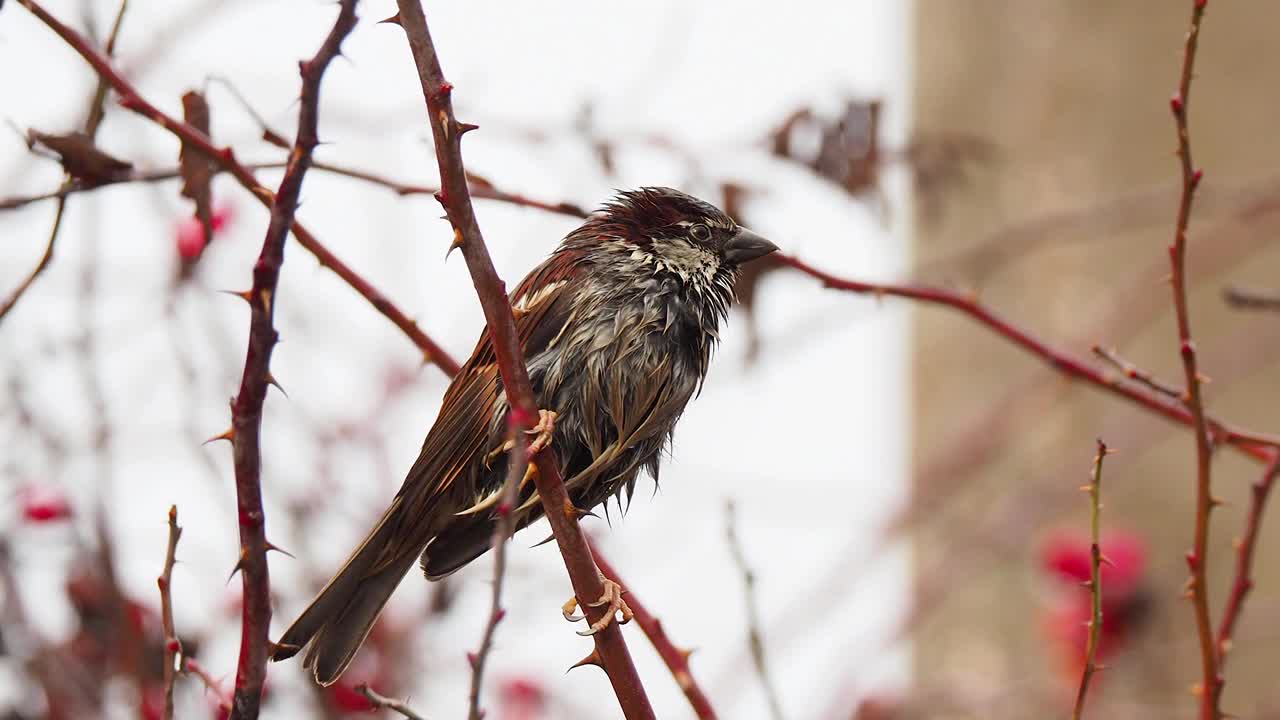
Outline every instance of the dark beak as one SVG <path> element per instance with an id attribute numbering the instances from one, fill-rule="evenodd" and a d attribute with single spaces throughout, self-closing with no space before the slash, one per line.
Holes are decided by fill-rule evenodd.
<path id="1" fill-rule="evenodd" d="M 741 228 L 736 235 L 726 243 L 723 253 L 726 261 L 736 264 L 742 264 L 769 254 L 778 250 L 776 245 L 748 229 Z"/>

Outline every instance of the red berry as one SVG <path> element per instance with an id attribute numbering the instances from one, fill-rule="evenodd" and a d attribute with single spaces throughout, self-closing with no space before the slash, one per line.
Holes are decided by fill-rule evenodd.
<path id="1" fill-rule="evenodd" d="M 185 261 L 190 262 L 198 259 L 205 246 L 204 228 L 199 220 L 193 217 L 188 217 L 178 225 L 176 243 L 179 256 Z"/>
<path id="2" fill-rule="evenodd" d="M 19 495 L 21 502 L 23 517 L 30 523 L 44 523 L 68 519 L 72 514 L 71 507 L 67 499 L 61 492 L 52 489 L 33 486 L 27 486 L 20 491 Z"/>

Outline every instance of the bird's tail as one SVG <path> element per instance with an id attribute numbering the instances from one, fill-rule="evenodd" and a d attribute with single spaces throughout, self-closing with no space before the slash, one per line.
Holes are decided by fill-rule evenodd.
<path id="1" fill-rule="evenodd" d="M 343 673 L 366 638 L 382 609 L 417 557 L 417 552 L 408 552 L 382 567 L 377 567 L 396 524 L 393 519 L 399 506 L 397 501 L 388 511 L 343 566 L 278 641 L 271 659 L 277 661 L 291 657 L 309 645 L 303 667 L 310 669 L 319 685 L 331 685 Z"/>

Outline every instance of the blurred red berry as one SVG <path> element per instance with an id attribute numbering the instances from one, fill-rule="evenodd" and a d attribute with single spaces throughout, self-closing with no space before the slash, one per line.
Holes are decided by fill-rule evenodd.
<path id="1" fill-rule="evenodd" d="M 188 217 L 179 223 L 176 233 L 177 249 L 180 257 L 185 261 L 193 261 L 199 257 L 205 246 L 204 228 L 198 218 Z"/>
<path id="2" fill-rule="evenodd" d="M 67 519 L 71 517 L 72 513 L 70 504 L 65 496 L 60 491 L 48 488 L 35 486 L 27 486 L 19 490 L 19 500 L 24 519 L 32 523 L 45 523 Z"/>
<path id="3" fill-rule="evenodd" d="M 1076 534 L 1059 534 L 1049 538 L 1042 550 L 1041 563 L 1044 570 L 1062 582 L 1055 600 L 1042 612 L 1042 626 L 1062 670 L 1064 683 L 1074 691 L 1084 666 L 1089 627 L 1092 616 L 1092 595 L 1085 583 L 1091 579 L 1091 542 L 1088 537 Z M 1115 531 L 1103 535 L 1100 544 L 1103 556 L 1111 562 L 1100 565 L 1103 619 L 1096 659 L 1100 663 L 1122 650 L 1147 614 L 1150 597 L 1144 586 L 1147 553 L 1145 543 L 1141 537 L 1129 532 Z"/>
<path id="4" fill-rule="evenodd" d="M 537 720 L 543 717 L 547 699 L 545 689 L 539 681 L 525 677 L 512 677 L 499 684 L 500 711 L 498 715 L 499 720 Z"/>
<path id="5" fill-rule="evenodd" d="M 1141 582 L 1145 573 L 1147 552 L 1145 541 L 1138 535 L 1123 531 L 1103 533 L 1100 544 L 1102 554 L 1108 562 L 1102 563 L 1100 570 L 1104 595 L 1124 595 L 1133 591 Z M 1091 542 L 1087 536 L 1061 533 L 1051 537 L 1045 544 L 1042 555 L 1042 564 L 1044 569 L 1073 584 L 1088 582 L 1091 576 Z"/>
<path id="6" fill-rule="evenodd" d="M 179 256 L 184 262 L 191 263 L 198 259 L 206 247 L 204 228 L 200 220 L 194 216 L 188 216 L 178 223 L 176 230 L 176 245 Z M 229 204 L 222 204 L 213 210 L 210 217 L 210 225 L 212 232 L 216 235 L 226 228 L 234 219 L 235 212 L 233 206 Z"/>
<path id="7" fill-rule="evenodd" d="M 327 688 L 325 692 L 330 705 L 336 710 L 343 712 L 366 712 L 375 709 L 368 699 L 356 689 L 362 683 L 380 691 L 386 691 L 393 682 L 388 673 L 389 668 L 383 649 L 387 639 L 384 632 L 379 632 L 379 626 L 384 625 L 380 620 L 375 626 L 361 653 L 357 655 L 352 665 L 339 682 Z"/>
<path id="8" fill-rule="evenodd" d="M 140 707 L 140 715 L 143 720 L 163 720 L 165 705 L 165 694 L 163 685 L 148 684 L 142 691 Z"/>
<path id="9" fill-rule="evenodd" d="M 230 204 L 222 204 L 215 208 L 211 215 L 211 225 L 212 229 L 215 234 L 219 232 L 229 225 L 234 220 L 235 214 L 234 207 Z"/>

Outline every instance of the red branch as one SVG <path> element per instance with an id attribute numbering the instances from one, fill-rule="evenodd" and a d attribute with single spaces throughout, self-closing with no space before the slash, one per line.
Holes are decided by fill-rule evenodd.
<path id="1" fill-rule="evenodd" d="M 689 658 L 693 651 L 679 648 L 667 635 L 660 619 L 653 615 L 638 599 L 633 593 L 628 592 L 628 604 L 633 614 L 633 619 L 651 642 L 689 702 L 697 718 L 701 720 L 714 720 L 718 717 L 708 698 L 691 673 Z M 591 551 L 600 570 L 609 578 L 623 587 L 628 587 L 619 574 L 592 543 L 588 540 Z"/>
<path id="2" fill-rule="evenodd" d="M 1222 680 L 1218 670 L 1218 657 L 1210 616 L 1207 581 L 1208 541 L 1210 512 L 1217 501 L 1212 497 L 1211 478 L 1211 444 L 1204 407 L 1194 341 L 1192 337 L 1187 296 L 1186 263 L 1187 230 L 1196 189 L 1203 173 L 1193 165 L 1188 124 L 1188 110 L 1192 77 L 1201 24 L 1207 0 L 1192 0 L 1190 22 L 1186 36 L 1178 92 L 1171 98 L 1170 107 L 1175 120 L 1181 176 L 1181 192 L 1176 218 L 1174 242 L 1168 249 L 1171 265 L 1171 281 L 1180 352 L 1185 378 L 1186 404 L 1195 434 L 1196 468 L 1196 509 L 1193 547 L 1187 556 L 1191 577 L 1190 590 L 1201 651 L 1202 678 L 1200 688 L 1200 717 L 1204 720 L 1217 720 L 1221 717 L 1220 702 Z"/>
<path id="3" fill-rule="evenodd" d="M 1109 450 L 1100 437 L 1096 442 L 1096 450 L 1089 484 L 1083 487 L 1090 495 L 1090 579 L 1086 584 L 1090 593 L 1090 619 L 1087 624 L 1088 631 L 1084 665 L 1072 715 L 1073 720 L 1082 719 L 1086 699 L 1092 676 L 1101 668 L 1096 661 L 1103 621 L 1101 577 L 1101 567 L 1103 557 L 1100 545 L 1102 468 L 1104 459 Z"/>
<path id="4" fill-rule="evenodd" d="M 1057 371 L 1069 377 L 1083 380 L 1096 387 L 1128 400 L 1165 418 L 1184 425 L 1193 425 L 1194 417 L 1184 404 L 1140 387 L 1118 382 L 1069 353 L 1054 348 L 1033 336 L 1030 332 L 1011 323 L 970 295 L 931 286 L 908 284 L 880 284 L 842 278 L 814 267 L 796 258 L 776 253 L 772 256 L 778 261 L 820 280 L 826 287 L 862 294 L 898 297 L 925 303 L 945 306 L 969 316 L 980 324 L 1030 353 L 1047 361 Z M 1211 418 L 1205 418 L 1209 432 L 1215 441 L 1225 443 L 1261 462 L 1270 462 L 1275 453 L 1267 448 L 1280 447 L 1280 438 L 1235 428 Z"/>
<path id="5" fill-rule="evenodd" d="M 274 193 L 259 183 L 249 168 L 239 162 L 230 147 L 218 148 L 207 135 L 188 124 L 167 115 L 142 97 L 133 85 L 118 72 L 107 57 L 98 51 L 82 36 L 55 18 L 33 0 L 16 0 L 48 26 L 89 63 L 94 69 L 119 95 L 121 105 L 161 126 L 184 142 L 208 155 L 222 169 L 229 173 L 268 209 L 272 208 L 275 201 Z M 316 257 L 320 264 L 331 270 L 399 328 L 423 352 L 425 360 L 435 364 L 448 374 L 456 374 L 460 366 L 448 353 L 428 336 L 407 316 L 377 289 L 338 258 L 300 223 L 294 218 L 291 230 L 298 242 Z"/>
<path id="6" fill-rule="evenodd" d="M 398 0 L 398 21 L 406 33 L 424 93 L 438 161 L 442 191 L 437 195 L 454 229 L 456 245 L 461 248 L 483 309 L 503 383 L 519 424 L 529 423 L 538 413 L 505 288 L 493 266 L 474 213 L 461 152 L 461 136 L 474 127 L 457 122 L 451 103 L 452 85 L 445 80 L 419 0 Z M 534 480 L 576 594 L 591 623 L 601 619 L 611 608 L 589 605 L 604 594 L 604 583 L 578 522 L 578 513 L 565 490 L 554 452 L 542 451 L 535 458 L 537 470 Z M 617 623 L 611 623 L 602 631 L 594 634 L 595 654 L 610 679 L 625 717 L 631 720 L 655 716 Z"/>
<path id="7" fill-rule="evenodd" d="M 1247 513 L 1244 534 L 1235 540 L 1235 548 L 1237 553 L 1235 574 L 1223 613 L 1216 640 L 1220 674 L 1233 644 L 1233 634 L 1247 596 L 1253 588 L 1252 569 L 1265 504 L 1280 472 L 1280 455 L 1269 464 L 1262 477 L 1251 486 L 1251 498 Z"/>
<path id="8" fill-rule="evenodd" d="M 248 348 L 239 392 L 233 401 L 231 438 L 233 445 L 241 550 L 237 566 L 242 574 L 243 599 L 241 645 L 230 719 L 234 720 L 254 720 L 258 717 L 268 654 L 268 633 L 271 611 L 264 516 L 262 507 L 260 432 L 265 394 L 273 379 L 270 372 L 270 357 L 279 336 L 273 326 L 276 293 L 285 245 L 313 150 L 318 144 L 318 114 L 320 83 L 330 61 L 339 54 L 341 43 L 356 25 L 355 0 L 342 0 L 337 20 L 313 59 L 300 62 L 301 87 L 298 130 L 289 161 L 272 204 L 270 220 L 259 258 L 253 269 L 253 285 L 246 297 L 251 309 Z"/>
<path id="9" fill-rule="evenodd" d="M 480 707 L 480 698 L 484 672 L 487 658 L 492 649 L 498 623 L 502 620 L 506 612 L 501 603 L 505 575 L 507 542 L 515 530 L 515 516 L 512 511 L 518 495 L 517 489 L 529 467 L 529 444 L 514 412 L 509 421 L 509 441 L 513 447 L 507 457 L 508 466 L 496 512 L 499 520 L 495 523 L 491 542 L 494 562 L 490 612 L 483 632 L 480 647 L 469 658 L 472 668 L 472 676 L 469 697 L 468 720 L 482 720 L 485 714 Z"/>
<path id="10" fill-rule="evenodd" d="M 156 579 L 161 599 L 161 611 L 164 647 L 164 659 L 163 678 L 165 702 L 163 720 L 171 720 L 174 716 L 174 702 L 173 697 L 178 667 L 177 661 L 182 653 L 182 647 L 176 632 L 173 615 L 171 586 L 173 568 L 176 561 L 176 549 L 183 529 L 177 524 L 177 513 L 176 506 L 171 505 L 168 515 L 168 543 L 161 575 Z"/>

